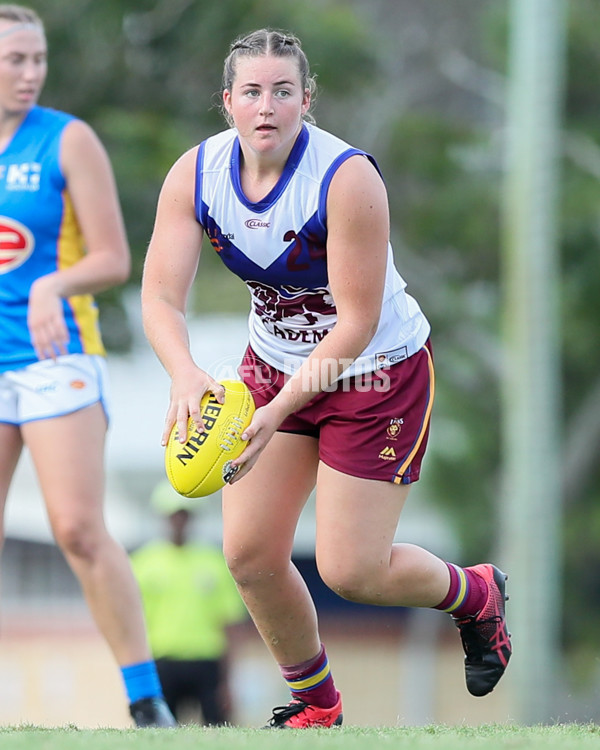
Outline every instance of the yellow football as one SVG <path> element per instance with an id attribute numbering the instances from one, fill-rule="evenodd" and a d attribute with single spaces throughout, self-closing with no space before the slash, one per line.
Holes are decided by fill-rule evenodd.
<path id="1" fill-rule="evenodd" d="M 242 434 L 251 421 L 255 408 L 255 403 L 248 387 L 242 381 L 224 380 L 220 383 L 225 389 L 225 401 L 220 405 L 212 392 L 205 394 L 200 403 L 201 416 L 204 430 L 198 431 L 192 419 L 188 419 L 187 439 L 185 443 L 180 442 L 176 424 L 172 429 L 165 450 L 165 468 L 169 482 L 179 494 L 190 498 L 206 496 L 218 491 L 233 478 L 237 470 L 230 463 L 243 452 L 247 442 L 241 439 Z"/>

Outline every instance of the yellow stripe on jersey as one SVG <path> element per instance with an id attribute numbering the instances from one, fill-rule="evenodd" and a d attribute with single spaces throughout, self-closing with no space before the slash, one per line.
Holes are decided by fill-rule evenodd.
<path id="1" fill-rule="evenodd" d="M 83 353 L 105 355 L 105 349 L 101 337 L 98 319 L 98 311 L 93 298 L 91 294 L 74 295 L 68 299 L 69 306 L 73 314 L 73 319 L 78 330 Z M 65 190 L 63 194 L 63 215 L 58 240 L 57 250 L 58 256 L 57 262 L 59 270 L 71 267 L 85 255 L 84 240 L 77 219 L 69 193 Z"/>
<path id="2" fill-rule="evenodd" d="M 428 357 L 429 379 L 429 389 L 428 400 L 426 410 L 419 435 L 410 453 L 396 473 L 393 482 L 397 484 L 401 483 L 404 474 L 410 465 L 421 444 L 426 432 L 430 419 L 431 412 L 434 400 L 435 390 L 435 376 L 433 362 L 431 354 L 427 346 L 422 347 Z"/>

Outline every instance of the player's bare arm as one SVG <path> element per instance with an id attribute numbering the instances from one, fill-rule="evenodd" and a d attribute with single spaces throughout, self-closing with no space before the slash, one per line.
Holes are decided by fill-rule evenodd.
<path id="1" fill-rule="evenodd" d="M 142 286 L 142 307 L 144 327 L 147 338 L 171 378 L 171 396 L 161 441 L 165 445 L 172 427 L 176 421 L 181 440 L 185 441 L 188 417 L 192 418 L 197 425 L 201 425 L 200 412 L 200 400 L 208 390 L 212 390 L 220 401 L 223 397 L 223 389 L 195 364 L 191 354 L 185 318 L 189 296 L 198 267 L 204 230 L 195 219 L 193 192 L 197 148 L 184 154 L 174 165 L 165 179 L 159 198 L 155 223 L 145 262 Z"/>
<path id="2" fill-rule="evenodd" d="M 60 274 L 62 279 L 62 297 L 80 293 L 95 293 L 124 282 L 128 279 L 131 267 L 129 248 L 119 202 L 116 183 L 107 153 L 93 129 L 84 122 L 76 120 L 70 123 L 65 130 L 61 151 L 61 163 L 67 182 L 67 188 L 85 243 L 86 255 L 80 262 Z"/>
<path id="3" fill-rule="evenodd" d="M 75 120 L 65 128 L 61 149 L 61 164 L 67 183 L 67 194 L 72 204 L 85 244 L 85 254 L 80 261 L 69 267 L 38 278 L 31 287 L 28 312 L 28 323 L 34 347 L 40 359 L 66 353 L 68 334 L 63 315 L 62 299 L 81 294 L 93 294 L 125 281 L 130 273 L 130 256 L 113 173 L 107 154 L 95 133 L 85 122 Z"/>

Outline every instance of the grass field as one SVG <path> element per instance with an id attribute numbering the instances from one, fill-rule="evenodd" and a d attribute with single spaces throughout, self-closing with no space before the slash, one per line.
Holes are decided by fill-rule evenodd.
<path id="1" fill-rule="evenodd" d="M 282 750 L 373 750 L 390 747 L 396 750 L 470 750 L 476 748 L 516 750 L 554 750 L 581 750 L 600 747 L 600 727 L 593 725 L 564 724 L 545 727 L 517 727 L 501 725 L 490 725 L 476 728 L 433 726 L 414 728 L 362 728 L 344 727 L 331 730 L 299 730 L 265 731 L 255 729 L 184 727 L 173 730 L 79 730 L 74 727 L 47 729 L 28 726 L 0 728 L 0 749 L 7 750 L 151 750 Z"/>

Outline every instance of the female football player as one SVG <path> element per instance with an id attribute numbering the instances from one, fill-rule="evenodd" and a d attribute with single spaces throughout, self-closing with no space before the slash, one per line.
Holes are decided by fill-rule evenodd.
<path id="1" fill-rule="evenodd" d="M 79 581 L 94 619 L 122 670 L 132 715 L 137 726 L 172 726 L 175 722 L 164 701 L 147 641 L 140 596 L 125 552 L 108 533 L 103 518 L 104 472 L 104 446 L 108 415 L 105 353 L 100 335 L 93 294 L 125 281 L 130 269 L 129 251 L 111 167 L 105 150 L 91 128 L 76 117 L 37 105 L 47 72 L 47 50 L 43 23 L 34 11 L 20 6 L 0 4 L 0 327 L 0 517 L 23 445 L 29 449 L 39 480 L 54 537 Z"/>
<path id="2" fill-rule="evenodd" d="M 223 389 L 207 372 L 211 353 L 198 365 L 191 356 L 185 318 L 187 301 L 197 268 L 204 233 L 226 266 L 246 282 L 251 296 L 249 343 L 239 372 L 252 390 L 258 407 L 245 436 L 251 441 L 236 463 L 240 470 L 223 492 L 224 552 L 245 604 L 291 691 L 291 703 L 275 709 L 268 725 L 275 728 L 331 727 L 342 723 L 342 704 L 321 639 L 313 600 L 291 559 L 295 529 L 304 504 L 316 484 L 316 560 L 321 577 L 336 594 L 353 601 L 384 606 L 434 607 L 453 615 L 466 650 L 466 681 L 471 693 L 484 696 L 495 687 L 512 653 L 504 615 L 505 575 L 490 563 L 462 569 L 414 545 L 393 543 L 398 521 L 412 483 L 418 480 L 427 441 L 434 388 L 430 325 L 393 264 L 386 189 L 374 158 L 314 125 L 310 113 L 315 85 L 299 40 L 288 33 L 263 28 L 234 41 L 224 64 L 222 101 L 228 128 L 181 155 L 166 177 L 159 199 L 155 225 L 146 260 L 142 294 L 145 329 L 150 342 L 172 380 L 163 444 L 175 423 L 184 441 L 189 415 L 198 423 L 200 398 L 209 390 L 223 400 Z"/>

